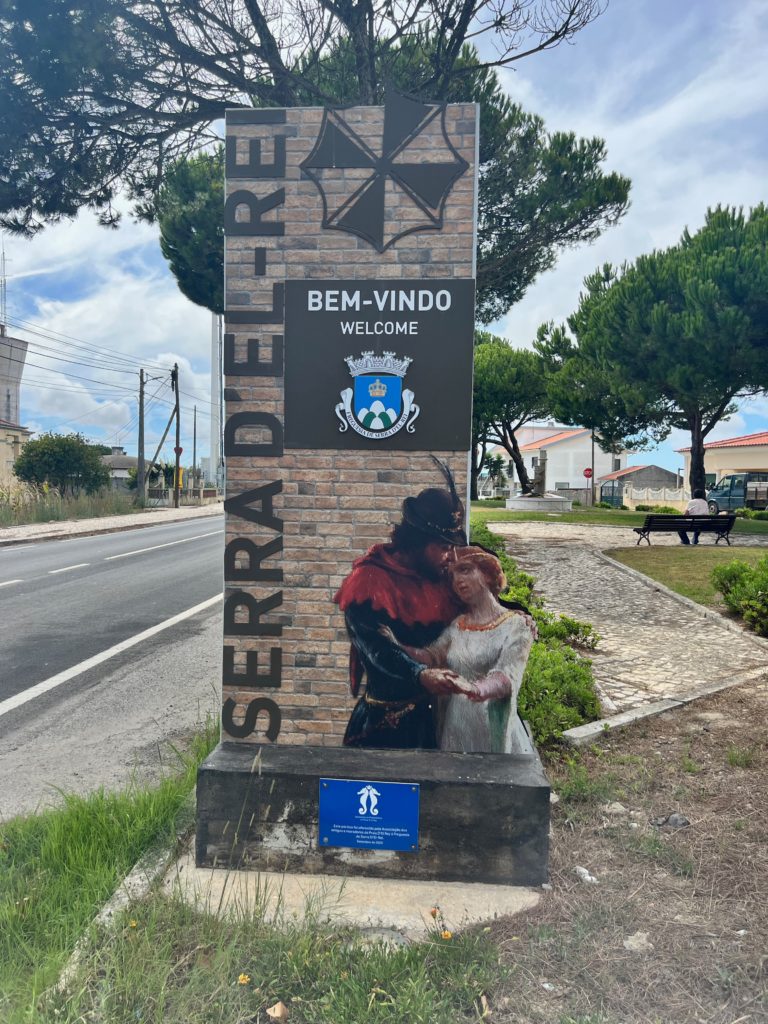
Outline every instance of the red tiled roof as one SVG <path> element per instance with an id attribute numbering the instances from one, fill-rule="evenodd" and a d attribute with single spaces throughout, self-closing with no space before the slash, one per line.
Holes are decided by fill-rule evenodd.
<path id="1" fill-rule="evenodd" d="M 614 480 L 627 475 L 649 468 L 646 464 L 641 466 L 634 466 L 625 468 L 606 475 L 599 478 L 600 481 Z"/>
<path id="2" fill-rule="evenodd" d="M 588 428 L 577 428 L 560 432 L 529 443 L 520 447 L 520 451 L 535 451 L 540 449 L 580 435 L 589 433 Z"/>
<path id="3" fill-rule="evenodd" d="M 768 430 L 757 433 L 704 444 L 705 450 L 717 448 L 736 447 L 746 447 L 760 445 L 768 445 Z M 675 450 L 679 452 L 686 452 L 691 451 L 691 446 Z"/>
<path id="4" fill-rule="evenodd" d="M 3 420 L 5 419 L 0 419 L 0 427 L 16 430 L 26 431 L 27 433 L 31 433 L 31 431 L 19 424 L 15 424 L 9 421 Z"/>

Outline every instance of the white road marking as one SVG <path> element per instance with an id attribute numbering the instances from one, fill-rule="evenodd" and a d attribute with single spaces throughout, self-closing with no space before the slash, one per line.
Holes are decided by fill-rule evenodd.
<path id="1" fill-rule="evenodd" d="M 12 697 L 0 702 L 0 717 L 18 708 L 94 667 L 135 646 L 145 640 L 208 608 L 221 601 L 223 595 L 219 594 L 117 644 L 110 648 L 82 662 L 47 679 Z"/>
<path id="2" fill-rule="evenodd" d="M 104 560 L 112 560 L 119 559 L 183 543 L 211 536 L 222 533 L 222 530 L 218 530 L 199 535 L 192 537 L 156 545 L 124 553 L 106 557 Z"/>
<path id="3" fill-rule="evenodd" d="M 71 571 L 72 570 L 87 566 L 91 563 L 78 563 L 70 566 L 54 570 L 49 570 L 47 574 L 54 574 Z"/>
<path id="4" fill-rule="evenodd" d="M 20 582 L 24 582 L 23 581 L 22 579 L 13 579 L 11 580 L 5 581 L 1 583 L 0 582 L 0 587 L 2 587 L 6 586 Z"/>

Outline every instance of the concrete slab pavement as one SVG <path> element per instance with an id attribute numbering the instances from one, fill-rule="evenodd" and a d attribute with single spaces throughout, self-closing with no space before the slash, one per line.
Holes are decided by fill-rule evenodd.
<path id="1" fill-rule="evenodd" d="M 281 917 L 302 919 L 308 914 L 341 926 L 352 926 L 386 939 L 396 939 L 397 934 L 411 941 L 425 940 L 434 922 L 430 914 L 431 907 L 439 907 L 446 928 L 452 931 L 534 908 L 540 899 L 541 889 L 476 883 L 398 880 L 392 879 L 245 871 L 222 869 L 196 868 L 191 850 L 185 854 L 170 868 L 163 882 L 164 890 L 178 894 L 201 909 L 218 914 L 237 913 L 262 907 L 268 920 L 279 922 Z"/>

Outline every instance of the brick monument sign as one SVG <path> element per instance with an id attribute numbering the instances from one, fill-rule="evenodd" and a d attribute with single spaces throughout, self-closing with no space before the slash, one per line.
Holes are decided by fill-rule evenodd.
<path id="1" fill-rule="evenodd" d="M 461 805 L 470 816 L 479 791 L 467 782 L 452 788 L 459 761 L 488 786 L 511 792 L 515 820 L 503 842 L 517 849 L 514 881 L 540 878 L 547 848 L 524 805 L 532 793 L 540 817 L 548 791 L 536 754 L 518 758 L 417 749 L 357 750 L 349 719 L 357 702 L 350 690 L 350 635 L 338 594 L 358 558 L 414 515 L 436 545 L 462 533 L 471 435 L 478 116 L 475 104 L 430 104 L 391 94 L 382 107 L 238 109 L 227 112 L 225 233 L 226 323 L 224 340 L 226 517 L 222 743 L 199 772 L 197 862 L 333 870 L 429 877 L 464 877 L 473 851 L 447 865 L 439 836 Z M 417 836 L 392 826 L 400 840 L 350 841 L 355 853 L 321 834 L 324 786 L 330 796 L 335 780 L 350 781 L 360 821 L 414 793 Z M 432 743 L 387 741 L 386 729 L 413 712 L 413 702 L 376 700 L 366 696 L 385 731 L 358 746 L 423 747 Z M 517 763 L 519 779 L 509 788 L 510 761 Z"/>

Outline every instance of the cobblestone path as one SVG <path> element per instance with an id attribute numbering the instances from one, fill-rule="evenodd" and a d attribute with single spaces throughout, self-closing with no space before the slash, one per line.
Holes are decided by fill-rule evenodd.
<path id="1" fill-rule="evenodd" d="M 622 528 L 536 522 L 489 523 L 491 529 L 505 537 L 511 555 L 523 569 L 536 576 L 537 590 L 545 596 L 547 608 L 591 623 L 602 638 L 592 660 L 598 687 L 620 711 L 665 698 L 677 698 L 708 684 L 746 681 L 768 671 L 768 648 L 736 634 L 600 559 L 595 552 L 630 545 L 635 536 Z M 738 544 L 768 546 L 762 537 L 741 537 Z M 653 544 L 677 544 L 677 537 L 654 537 Z"/>

